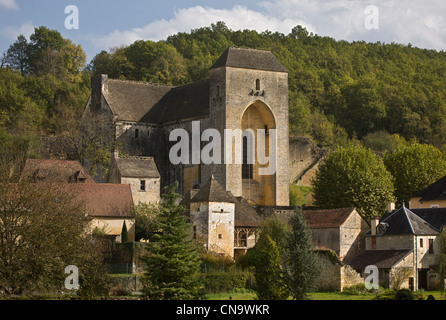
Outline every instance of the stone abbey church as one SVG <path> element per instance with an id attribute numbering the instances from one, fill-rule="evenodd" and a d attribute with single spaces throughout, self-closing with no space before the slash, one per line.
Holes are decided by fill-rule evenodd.
<path id="1" fill-rule="evenodd" d="M 157 85 L 143 82 L 109 79 L 106 74 L 92 78 L 91 96 L 85 109 L 83 121 L 106 137 L 112 151 L 111 165 L 107 176 L 103 182 L 131 184 L 134 202 L 156 202 L 163 187 L 178 181 L 178 192 L 184 196 L 183 203 L 187 206 L 194 228 L 194 237 L 203 240 L 209 251 L 236 256 L 255 244 L 255 230 L 262 220 L 259 208 L 269 212 L 289 210 L 290 152 L 288 94 L 288 73 L 271 52 L 263 50 L 229 47 L 210 68 L 208 80 L 182 86 Z M 169 136 L 174 129 L 185 129 L 192 138 L 193 127 L 198 125 L 201 133 L 207 129 L 216 129 L 223 138 L 227 129 L 256 132 L 263 129 L 267 136 L 270 129 L 276 129 L 276 151 L 270 150 L 267 142 L 265 153 L 276 152 L 276 169 L 272 175 L 260 175 L 259 170 L 263 165 L 258 162 L 246 163 L 246 143 L 242 143 L 243 164 L 225 163 L 223 151 L 220 163 L 202 164 L 172 164 L 168 152 L 178 141 L 170 141 Z M 221 150 L 225 150 L 224 139 L 220 139 Z M 201 140 L 201 147 L 209 143 Z"/>

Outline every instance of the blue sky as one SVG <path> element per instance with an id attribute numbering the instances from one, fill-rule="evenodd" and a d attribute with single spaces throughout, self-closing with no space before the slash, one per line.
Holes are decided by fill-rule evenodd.
<path id="1" fill-rule="evenodd" d="M 178 32 L 188 32 L 192 29 L 207 26 L 218 21 L 224 21 L 231 30 L 248 29 L 277 31 L 287 34 L 298 24 L 319 35 L 350 41 L 363 40 L 367 42 L 394 42 L 406 44 L 410 43 L 414 46 L 438 50 L 446 50 L 446 0 L 397 0 L 393 1 L 369 0 L 238 0 L 166 0 L 162 1 L 132 0 L 122 1 L 88 0 L 0 0 L 0 53 L 4 53 L 20 34 L 30 37 L 35 27 L 42 26 L 58 30 L 63 36 L 82 46 L 87 55 L 88 63 L 100 50 L 108 50 L 112 47 L 131 44 L 138 39 L 158 41 Z M 64 8 L 73 4 L 79 9 L 79 29 L 65 29 L 67 15 Z"/>

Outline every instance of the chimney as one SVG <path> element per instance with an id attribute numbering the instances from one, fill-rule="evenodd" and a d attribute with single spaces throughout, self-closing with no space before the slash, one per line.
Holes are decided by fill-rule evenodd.
<path id="1" fill-rule="evenodd" d="M 91 98 L 92 110 L 99 111 L 100 111 L 101 107 L 102 93 L 107 92 L 108 92 L 108 75 L 102 74 L 97 76 L 93 76 L 91 79 Z"/>
<path id="2" fill-rule="evenodd" d="M 395 210 L 395 204 L 396 203 L 392 202 L 388 204 L 387 209 L 388 212 L 391 212 Z"/>
<path id="3" fill-rule="evenodd" d="M 372 236 L 376 236 L 377 232 L 377 227 L 379 223 L 379 218 L 372 218 L 371 221 L 371 234 Z"/>

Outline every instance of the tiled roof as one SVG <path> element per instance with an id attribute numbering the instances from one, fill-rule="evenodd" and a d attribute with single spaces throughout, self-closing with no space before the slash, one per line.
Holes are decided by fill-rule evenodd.
<path id="1" fill-rule="evenodd" d="M 317 229 L 318 228 L 333 228 L 340 227 L 352 213 L 356 209 L 352 207 L 350 208 L 329 209 L 321 210 L 303 210 L 303 215 L 306 222 L 309 228 Z"/>
<path id="2" fill-rule="evenodd" d="M 367 250 L 362 252 L 357 255 L 350 261 L 348 263 L 352 268 L 357 269 L 362 269 L 368 266 L 373 265 L 379 268 L 390 268 L 395 265 L 405 257 L 413 250 L 409 249 L 406 249 L 404 250 Z"/>
<path id="3" fill-rule="evenodd" d="M 95 181 L 88 172 L 81 164 L 79 161 L 44 159 L 28 159 L 25 164 L 24 168 L 21 175 L 21 179 L 26 179 L 32 182 L 38 181 L 44 181 L 62 183 L 72 183 L 76 182 L 95 183 Z"/>
<path id="4" fill-rule="evenodd" d="M 62 187 L 74 195 L 79 202 L 85 205 L 85 209 L 90 217 L 119 218 L 129 218 L 133 217 L 132 211 L 133 205 L 133 201 L 130 186 L 125 184 L 94 183 L 96 184 L 67 184 Z"/>
<path id="5" fill-rule="evenodd" d="M 229 47 L 220 57 L 214 64 L 211 68 L 228 67 L 242 68 L 251 69 L 271 71 L 282 72 L 288 72 L 287 70 L 277 59 L 270 51 L 254 49 L 235 47 Z"/>
<path id="6" fill-rule="evenodd" d="M 129 157 L 121 157 L 115 158 L 116 163 L 118 168 L 120 172 L 121 177 L 136 178 L 159 178 L 160 176 L 159 172 L 154 161 L 153 157 L 142 157 L 133 156 Z"/>
<path id="7" fill-rule="evenodd" d="M 419 197 L 421 197 L 420 202 L 426 201 L 437 200 L 446 200 L 446 175 L 423 190 L 419 192 L 414 196 Z"/>

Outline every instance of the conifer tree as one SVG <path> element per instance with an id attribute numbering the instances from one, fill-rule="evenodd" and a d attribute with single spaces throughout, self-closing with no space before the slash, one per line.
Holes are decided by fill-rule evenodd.
<path id="1" fill-rule="evenodd" d="M 125 221 L 124 222 L 122 227 L 121 236 L 121 242 L 124 243 L 128 242 L 129 241 L 128 238 L 128 232 Z"/>
<path id="2" fill-rule="evenodd" d="M 202 280 L 200 276 L 198 247 L 190 235 L 191 227 L 184 214 L 185 208 L 179 204 L 180 197 L 175 191 L 177 183 L 173 185 L 166 187 L 162 199 L 159 209 L 159 214 L 156 220 L 160 232 L 154 236 L 153 242 L 149 243 L 149 253 L 143 260 L 145 264 L 146 271 L 144 275 L 144 279 L 146 287 L 144 291 L 146 295 L 149 299 L 184 300 L 200 298 L 202 293 Z"/>
<path id="3" fill-rule="evenodd" d="M 255 266 L 256 292 L 259 300 L 285 300 L 289 295 L 286 289 L 286 286 L 284 281 L 279 250 L 276 244 L 268 234 L 261 236 L 258 243 L 256 245 L 256 250 L 254 262 Z"/>
<path id="4" fill-rule="evenodd" d="M 319 267 L 316 255 L 312 249 L 312 240 L 304 219 L 301 209 L 296 208 L 290 222 L 292 229 L 285 242 L 283 257 L 283 264 L 284 276 L 290 295 L 297 300 L 302 300 L 306 298 L 308 293 L 313 289 L 318 276 L 319 276 Z"/>

